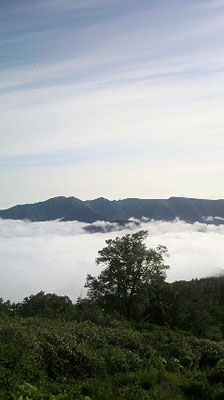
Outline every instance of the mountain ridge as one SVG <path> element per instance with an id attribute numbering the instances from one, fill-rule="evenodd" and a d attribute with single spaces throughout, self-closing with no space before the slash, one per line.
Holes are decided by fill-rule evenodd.
<path id="1" fill-rule="evenodd" d="M 170 221 L 179 218 L 190 223 L 197 222 L 203 222 L 219 224 L 224 223 L 224 199 L 213 200 L 172 196 L 167 199 L 149 199 L 129 198 L 117 200 L 111 200 L 101 197 L 91 200 L 81 200 L 73 196 L 68 197 L 62 196 L 58 196 L 37 203 L 17 205 L 6 209 L 0 210 L 0 218 L 7 219 L 14 219 L 34 221 L 47 221 L 59 219 L 63 221 L 70 221 L 75 220 L 83 222 L 92 223 L 98 220 L 113 221 L 126 221 L 132 217 L 139 219 L 146 217 L 150 219 Z"/>

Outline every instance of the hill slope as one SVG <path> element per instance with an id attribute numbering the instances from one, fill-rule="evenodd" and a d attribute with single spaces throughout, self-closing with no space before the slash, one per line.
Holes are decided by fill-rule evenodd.
<path id="1" fill-rule="evenodd" d="M 14 207 L 4 210 L 0 210 L 0 217 L 6 219 L 18 219 L 22 220 L 27 219 L 31 221 L 46 221 L 58 219 L 61 219 L 65 221 L 71 220 L 75 220 L 90 223 L 103 218 L 99 215 L 88 207 L 84 202 L 74 197 L 67 198 L 62 196 L 54 198 L 41 202 L 32 204 L 18 205 Z"/>

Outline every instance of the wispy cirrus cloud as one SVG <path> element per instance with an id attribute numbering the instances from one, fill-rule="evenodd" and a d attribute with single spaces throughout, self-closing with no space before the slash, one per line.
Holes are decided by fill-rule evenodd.
<path id="1" fill-rule="evenodd" d="M 76 168 L 81 182 L 85 159 L 87 171 L 90 163 L 94 164 L 95 179 L 99 188 L 103 161 L 105 173 L 110 176 L 111 163 L 121 177 L 124 170 L 124 162 L 135 163 L 135 171 L 142 170 L 141 165 L 148 159 L 146 171 L 150 182 L 152 178 L 148 173 L 158 167 L 158 191 L 165 186 L 163 178 L 165 169 L 168 184 L 163 196 L 180 195 L 183 191 L 187 195 L 204 196 L 204 174 L 198 175 L 199 185 L 193 185 L 192 192 L 185 192 L 186 183 L 174 179 L 180 164 L 189 165 L 188 180 L 193 182 L 196 177 L 192 173 L 190 166 L 196 166 L 198 174 L 206 165 L 210 172 L 213 161 L 220 171 L 222 160 L 221 151 L 223 140 L 223 102 L 222 75 L 224 63 L 223 40 L 224 19 L 217 8 L 212 13 L 198 1 L 154 2 L 132 0 L 127 2 L 99 0 L 67 1 L 63 2 L 47 0 L 13 2 L 6 0 L 1 5 L 1 35 L 2 55 L 0 69 L 2 78 L 0 86 L 1 126 L 1 164 L 5 165 L 1 178 L 4 183 L 5 203 L 9 192 L 13 191 L 14 173 L 12 167 L 20 166 L 20 172 L 33 188 L 32 193 L 37 192 L 30 175 L 42 174 L 41 166 L 60 166 L 64 174 L 54 187 L 58 186 L 60 193 L 65 190 L 64 182 L 69 182 L 66 174 L 68 164 Z M 206 183 L 208 197 L 221 197 L 221 189 L 217 180 L 214 192 L 214 179 Z M 143 197 L 150 197 L 152 190 L 147 183 L 147 179 L 141 173 L 135 190 L 140 193 L 144 184 L 146 192 Z M 97 194 L 87 182 L 81 197 L 93 197 Z M 126 191 L 132 193 L 132 183 L 129 164 L 127 170 Z M 45 197 L 46 187 L 40 191 L 38 199 Z M 123 197 L 118 184 L 116 197 Z M 73 183 L 67 186 L 66 192 L 73 189 Z M 21 193 L 17 179 L 17 193 Z M 121 168 L 114 167 L 114 160 Z"/>
<path id="2" fill-rule="evenodd" d="M 195 7 L 207 9 L 211 9 L 212 11 L 212 9 L 216 10 L 217 9 L 224 8 L 224 4 L 222 0 L 209 0 L 211 1 L 206 1 L 202 3 L 196 4 Z"/>

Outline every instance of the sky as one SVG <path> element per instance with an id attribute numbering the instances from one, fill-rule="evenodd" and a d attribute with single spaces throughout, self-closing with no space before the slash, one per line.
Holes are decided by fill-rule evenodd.
<path id="1" fill-rule="evenodd" d="M 160 244 L 167 246 L 170 257 L 163 261 L 171 267 L 167 272 L 167 281 L 183 280 L 223 275 L 224 269 L 224 250 L 223 246 L 224 230 L 224 225 L 209 225 L 201 223 L 188 224 L 178 220 L 172 222 L 156 221 L 147 222 L 137 227 L 131 224 L 129 226 L 132 230 L 125 229 L 117 232 L 88 234 L 82 229 L 85 224 L 76 221 L 62 222 L 57 221 L 41 222 L 35 222 L 8 220 L 0 219 L 0 234 L 1 238 L 0 245 L 1 260 L 0 279 L 0 297 L 4 299 L 19 302 L 25 297 L 37 293 L 42 290 L 46 293 L 55 293 L 59 295 L 67 295 L 75 302 L 78 296 L 85 297 L 86 293 L 84 286 L 87 274 L 98 276 L 104 267 L 98 266 L 94 262 L 99 250 L 105 246 L 105 240 L 143 229 L 148 230 L 148 237 L 146 243 L 148 248 L 155 248 Z M 101 221 L 101 226 L 105 224 Z"/>
<path id="2" fill-rule="evenodd" d="M 214 199 L 223 198 L 224 94 L 224 4 L 223 0 L 16 0 L 0 1 L 0 177 L 1 185 L 0 208 L 5 208 L 18 204 L 36 202 L 60 195 L 77 197 L 83 200 L 104 196 L 109 199 L 117 199 L 129 197 L 152 198 L 167 198 L 171 196 L 182 196 Z"/>

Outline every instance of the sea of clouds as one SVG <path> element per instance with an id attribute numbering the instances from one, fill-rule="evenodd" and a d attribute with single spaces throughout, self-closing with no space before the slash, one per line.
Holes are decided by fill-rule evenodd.
<path id="1" fill-rule="evenodd" d="M 204 277 L 224 274 L 224 225 L 218 225 L 199 223 L 189 224 L 177 219 L 173 222 L 155 221 L 130 221 L 122 230 L 117 223 L 109 224 L 113 232 L 88 233 L 83 229 L 86 224 L 75 221 L 63 222 L 57 221 L 41 222 L 17 221 L 0 219 L 0 254 L 1 258 L 0 281 L 0 296 L 5 300 L 20 301 L 26 296 L 36 293 L 41 290 L 60 295 L 67 295 L 74 301 L 79 296 L 85 296 L 84 284 L 87 274 L 98 275 L 102 267 L 94 265 L 98 250 L 105 246 L 105 240 L 143 229 L 148 230 L 147 246 L 153 248 L 160 244 L 167 246 L 170 256 L 165 262 L 171 266 L 166 276 L 169 282 L 183 279 L 187 280 Z M 94 224 L 106 230 L 107 223 L 101 221 Z"/>

